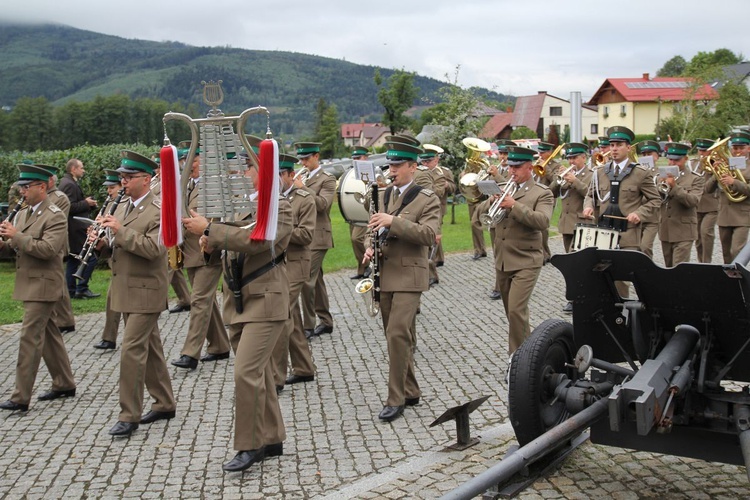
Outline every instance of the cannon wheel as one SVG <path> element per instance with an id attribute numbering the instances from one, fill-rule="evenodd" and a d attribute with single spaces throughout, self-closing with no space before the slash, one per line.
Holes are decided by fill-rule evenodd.
<path id="1" fill-rule="evenodd" d="M 563 400 L 554 401 L 553 389 L 546 383 L 554 373 L 566 373 L 570 379 L 574 380 L 578 378 L 576 370 L 565 367 L 566 363 L 573 363 L 575 352 L 573 336 L 573 328 L 570 323 L 557 319 L 548 319 L 538 326 L 516 352 L 511 367 L 509 383 L 509 409 L 511 422 L 520 446 L 525 445 L 555 426 L 567 419 L 570 415 Z"/>

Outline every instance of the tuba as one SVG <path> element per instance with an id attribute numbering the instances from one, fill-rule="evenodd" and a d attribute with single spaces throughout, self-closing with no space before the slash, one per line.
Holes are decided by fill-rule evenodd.
<path id="1" fill-rule="evenodd" d="M 728 199 L 732 202 L 738 203 L 746 200 L 747 196 L 736 191 L 730 186 L 726 186 L 721 183 L 721 179 L 724 175 L 728 175 L 741 182 L 747 183 L 740 169 L 729 169 L 729 159 L 730 155 L 727 144 L 729 137 L 726 138 L 717 142 L 708 149 L 709 155 L 703 158 L 703 166 L 705 170 L 713 174 L 718 181 L 718 185 L 725 193 Z"/>
<path id="2" fill-rule="evenodd" d="M 477 186 L 478 182 L 487 179 L 489 175 L 487 171 L 490 165 L 487 159 L 483 158 L 483 154 L 491 149 L 490 144 L 480 139 L 472 137 L 462 139 L 462 143 L 466 146 L 469 151 L 464 169 L 459 182 L 459 190 L 469 202 L 473 203 L 478 202 L 482 195 Z"/>

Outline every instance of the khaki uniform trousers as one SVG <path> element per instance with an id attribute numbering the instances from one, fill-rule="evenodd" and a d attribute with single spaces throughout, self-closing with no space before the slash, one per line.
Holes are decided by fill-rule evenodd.
<path id="1" fill-rule="evenodd" d="M 273 356 L 274 380 L 276 386 L 284 386 L 287 375 L 287 358 L 291 359 L 292 375 L 309 376 L 314 375 L 315 369 L 309 343 L 303 332 L 301 312 L 299 302 L 300 293 L 304 282 L 290 282 L 289 286 L 290 292 L 290 319 L 285 323 L 283 332 L 274 348 Z"/>
<path id="2" fill-rule="evenodd" d="M 388 350 L 389 362 L 388 397 L 385 406 L 401 406 L 405 404 L 405 399 L 420 397 L 421 393 L 415 375 L 413 349 L 414 351 L 416 334 L 415 327 L 416 313 L 420 303 L 421 292 L 381 292 L 380 305 Z"/>
<path id="3" fill-rule="evenodd" d="M 640 251 L 645 254 L 651 259 L 653 260 L 653 246 L 659 231 L 659 223 L 641 223 L 640 227 L 641 233 Z"/>
<path id="4" fill-rule="evenodd" d="M 541 267 L 510 271 L 499 271 L 500 281 L 499 290 L 502 296 L 503 304 L 509 325 L 509 355 L 512 355 L 530 334 L 529 315 L 529 301 L 541 270 Z"/>
<path id="5" fill-rule="evenodd" d="M 725 227 L 719 226 L 719 237 L 722 248 L 723 259 L 725 264 L 729 264 L 736 257 L 747 241 L 750 228 L 745 226 L 729 227 Z"/>
<path id="6" fill-rule="evenodd" d="M 181 270 L 175 270 L 170 267 L 168 269 L 168 279 L 178 299 L 178 306 L 188 306 L 191 302 L 191 295 L 184 274 Z"/>
<path id="7" fill-rule="evenodd" d="M 489 230 L 491 245 L 492 245 L 493 255 L 497 255 L 497 251 L 495 239 L 495 227 L 491 227 Z M 493 286 L 493 291 L 499 291 L 500 284 L 500 280 L 501 280 L 499 271 L 496 268 L 495 282 Z"/>
<path id="8" fill-rule="evenodd" d="M 72 308 L 71 300 L 66 286 L 63 291 L 63 298 L 53 306 L 52 315 L 52 319 L 58 327 L 64 327 L 75 326 L 75 319 Z"/>
<path id="9" fill-rule="evenodd" d="M 481 227 L 477 227 L 473 224 L 470 223 L 472 235 L 472 239 L 474 251 L 474 254 L 486 255 L 486 250 L 485 246 L 484 233 Z M 469 213 L 469 221 L 473 220 L 474 216 L 478 203 L 467 202 L 468 209 Z"/>
<path id="10" fill-rule="evenodd" d="M 256 322 L 228 325 L 230 341 L 236 357 L 234 368 L 235 390 L 235 427 L 234 448 L 238 451 L 254 450 L 269 444 L 282 443 L 286 437 L 285 429 L 275 388 L 271 358 L 275 346 L 287 320 L 282 321 Z"/>
<path id="11" fill-rule="evenodd" d="M 357 263 L 357 274 L 362 275 L 367 267 L 362 263 L 365 251 L 364 241 L 368 231 L 367 227 L 362 227 L 350 224 L 350 236 L 355 259 Z"/>
<path id="12" fill-rule="evenodd" d="M 698 232 L 699 236 L 696 242 L 696 250 L 698 262 L 703 263 L 711 263 L 712 259 L 715 236 L 715 227 L 717 223 L 718 216 L 718 212 L 697 212 L 698 224 Z"/>
<path id="13" fill-rule="evenodd" d="M 665 265 L 667 267 L 673 267 L 680 263 L 686 262 L 690 262 L 690 256 L 693 244 L 692 240 L 688 241 L 678 242 L 669 242 L 661 241 L 662 248 Z"/>
<path id="14" fill-rule="evenodd" d="M 188 279 L 192 287 L 190 318 L 187 336 L 181 354 L 189 356 L 195 359 L 199 359 L 204 341 L 207 341 L 207 353 L 212 354 L 219 354 L 228 353 L 230 349 L 229 339 L 227 334 L 216 298 L 217 287 L 222 273 L 221 265 L 187 268 Z"/>
<path id="15" fill-rule="evenodd" d="M 116 343 L 120 321 L 122 316 L 121 312 L 116 312 L 111 309 L 111 283 L 107 293 L 106 302 L 105 323 L 102 335 L 102 340 Z"/>
<path id="16" fill-rule="evenodd" d="M 574 241 L 574 234 L 564 234 L 562 235 L 563 239 L 563 243 L 564 247 L 566 253 L 570 253 L 571 248 Z"/>
<path id="17" fill-rule="evenodd" d="M 303 319 L 304 329 L 315 329 L 316 314 L 320 319 L 320 323 L 327 326 L 333 326 L 333 320 L 329 310 L 329 303 L 326 286 L 324 280 L 322 266 L 327 250 L 311 250 L 311 270 L 310 279 L 304 283 L 301 293 Z"/>
<path id="18" fill-rule="evenodd" d="M 175 411 L 176 406 L 169 375 L 166 365 L 158 325 L 159 313 L 123 313 L 125 327 L 121 352 L 120 381 L 120 404 L 121 410 L 118 420 L 124 422 L 139 423 L 142 414 L 144 385 L 155 402 L 151 406 L 151 411 L 168 412 Z"/>
<path id="19" fill-rule="evenodd" d="M 52 390 L 62 391 L 76 388 L 70 363 L 63 339 L 58 327 L 51 319 L 51 312 L 54 307 L 54 303 L 48 302 L 24 301 L 24 310 L 16 372 L 15 387 L 10 400 L 18 404 L 29 405 L 33 388 L 41 359 L 43 358 L 52 379 Z"/>

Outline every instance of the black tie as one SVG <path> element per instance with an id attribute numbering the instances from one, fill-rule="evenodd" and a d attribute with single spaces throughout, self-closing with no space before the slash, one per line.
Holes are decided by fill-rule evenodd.
<path id="1" fill-rule="evenodd" d="M 195 187 L 195 180 L 191 178 L 188 185 L 188 195 L 189 197 Z"/>
<path id="2" fill-rule="evenodd" d="M 615 168 L 615 177 L 618 177 L 620 172 L 620 168 L 619 165 L 616 165 Z"/>
<path id="3" fill-rule="evenodd" d="M 400 190 L 398 187 L 394 187 L 393 193 L 394 195 L 394 204 L 398 201 Z"/>

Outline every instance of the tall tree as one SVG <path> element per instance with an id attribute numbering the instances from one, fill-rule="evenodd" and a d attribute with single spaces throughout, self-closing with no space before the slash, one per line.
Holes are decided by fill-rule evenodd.
<path id="1" fill-rule="evenodd" d="M 389 127 L 392 134 L 395 134 L 408 128 L 412 121 L 404 113 L 413 105 L 419 94 L 419 88 L 414 86 L 414 80 L 415 74 L 401 70 L 396 70 L 388 79 L 387 86 L 383 86 L 383 79 L 378 69 L 376 69 L 374 77 L 375 84 L 379 87 L 378 94 L 378 100 L 385 110 L 383 118 L 383 124 Z"/>
<path id="2" fill-rule="evenodd" d="M 721 48 L 711 52 L 699 52 L 690 60 L 685 69 L 684 74 L 690 76 L 699 77 L 704 75 L 714 69 L 724 66 L 736 64 L 742 61 L 742 54 L 736 54 L 730 50 L 725 48 Z"/>
<path id="3" fill-rule="evenodd" d="M 669 60 L 657 71 L 656 75 L 659 77 L 676 77 L 681 76 L 684 72 L 687 65 L 687 61 L 680 55 L 676 55 Z"/>
<path id="4" fill-rule="evenodd" d="M 51 148 L 54 142 L 53 129 L 53 109 L 51 104 L 43 97 L 32 98 L 28 97 L 22 97 L 17 100 L 16 105 L 11 112 L 10 123 L 13 133 L 13 148 L 26 151 Z"/>
<path id="5" fill-rule="evenodd" d="M 321 143 L 321 157 L 326 158 L 333 158 L 339 156 L 343 149 L 343 143 L 340 134 L 340 126 L 336 104 L 331 104 L 324 110 L 318 135 L 315 139 Z"/>

